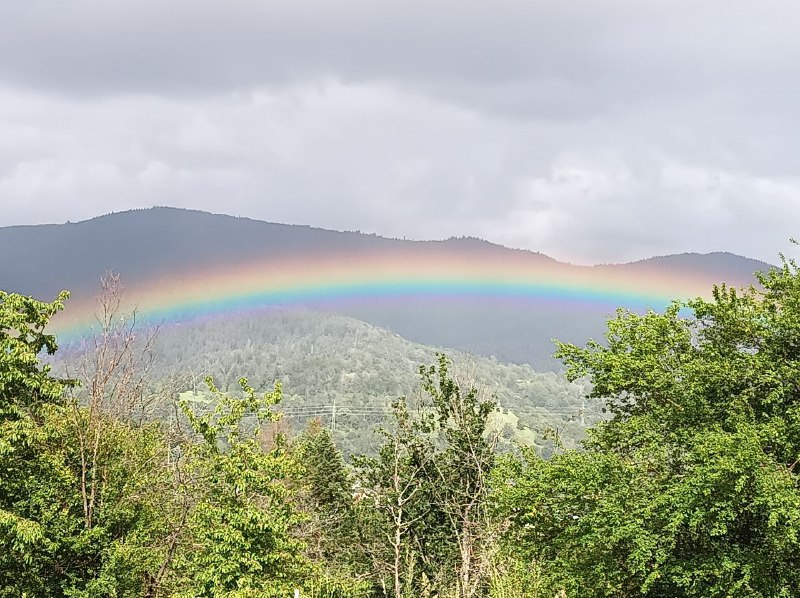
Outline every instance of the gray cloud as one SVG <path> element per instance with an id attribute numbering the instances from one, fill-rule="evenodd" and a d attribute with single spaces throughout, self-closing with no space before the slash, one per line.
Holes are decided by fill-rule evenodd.
<path id="1" fill-rule="evenodd" d="M 332 1 L 256 2 L 79 0 L 6 3 L 0 12 L 0 225 L 81 219 L 109 211 L 156 204 L 192 207 L 274 220 L 422 238 L 470 234 L 580 262 L 623 260 L 667 252 L 727 250 L 772 260 L 799 227 L 800 143 L 794 133 L 800 126 L 800 25 L 800 6 L 786 0 L 755 3 L 594 1 L 538 2 L 503 0 L 494 3 Z"/>

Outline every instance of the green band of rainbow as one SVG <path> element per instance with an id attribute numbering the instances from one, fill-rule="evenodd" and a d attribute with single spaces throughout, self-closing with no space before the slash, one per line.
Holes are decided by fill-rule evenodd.
<path id="1" fill-rule="evenodd" d="M 702 276 L 640 268 L 635 273 L 562 264 L 534 254 L 515 252 L 487 255 L 465 252 L 440 251 L 433 255 L 407 251 L 399 254 L 389 252 L 368 255 L 341 252 L 334 255 L 296 255 L 253 261 L 232 267 L 220 266 L 126 285 L 126 310 L 136 310 L 138 320 L 159 323 L 180 322 L 194 317 L 242 312 L 277 306 L 308 305 L 329 306 L 345 302 L 406 300 L 410 298 L 437 300 L 475 299 L 493 302 L 546 302 L 552 305 L 580 305 L 609 311 L 618 306 L 661 309 L 671 300 L 709 294 L 713 282 Z M 53 330 L 62 337 L 85 334 L 94 324 L 95 302 L 78 300 L 54 321 Z"/>

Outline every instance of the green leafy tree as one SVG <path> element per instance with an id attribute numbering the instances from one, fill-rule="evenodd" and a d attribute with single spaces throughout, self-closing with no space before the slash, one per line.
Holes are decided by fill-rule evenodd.
<path id="1" fill-rule="evenodd" d="M 63 309 L 63 304 L 69 297 L 68 292 L 62 292 L 54 302 L 48 303 L 5 291 L 0 291 L 0 376 L 0 399 L 2 403 L 2 414 L 4 421 L 19 419 L 31 414 L 41 405 L 60 403 L 66 382 L 50 377 L 49 368 L 40 363 L 39 356 L 43 351 L 52 356 L 57 348 L 55 336 L 43 332 L 51 317 Z"/>
<path id="2" fill-rule="evenodd" d="M 47 488 L 32 488 L 32 480 L 59 478 L 62 471 L 60 465 L 41 458 L 42 445 L 48 438 L 40 425 L 50 410 L 61 404 L 65 383 L 50 376 L 48 367 L 39 362 L 39 353 L 53 354 L 57 347 L 55 338 L 43 332 L 49 319 L 62 308 L 68 294 L 64 292 L 53 303 L 46 303 L 16 294 L 0 291 L 0 547 L 0 595 L 9 596 L 25 593 L 34 594 L 40 590 L 40 584 L 30 577 L 45 556 L 48 539 L 48 518 L 55 515 L 49 506 L 32 504 L 31 498 Z"/>
<path id="3" fill-rule="evenodd" d="M 203 441 L 186 446 L 188 466 L 195 481 L 193 488 L 195 503 L 189 514 L 186 529 L 189 536 L 182 541 L 180 554 L 176 559 L 176 567 L 183 577 L 183 596 L 285 596 L 301 585 L 309 570 L 309 565 L 302 556 L 302 546 L 294 534 L 300 521 L 288 481 L 295 480 L 301 471 L 287 453 L 285 444 L 279 441 L 271 450 L 264 450 L 258 440 L 259 424 L 276 421 L 279 415 L 271 408 L 281 400 L 281 384 L 276 384 L 273 391 L 258 395 L 243 377 L 240 381 L 242 396 L 235 396 L 220 392 L 209 377 L 206 381 L 215 399 L 214 409 L 200 414 L 184 402 L 182 407 L 192 429 Z"/>
<path id="4" fill-rule="evenodd" d="M 436 365 L 420 367 L 421 391 L 412 410 L 405 399 L 394 402 L 394 427 L 383 431 L 384 441 L 376 456 L 357 459 L 365 491 L 380 516 L 374 523 L 382 541 L 373 542 L 371 553 L 376 564 L 375 569 L 383 573 L 382 584 L 397 597 L 431 595 L 443 592 L 453 592 L 460 597 L 476 596 L 486 586 L 488 545 L 491 532 L 487 511 L 488 476 L 494 465 L 494 446 L 497 439 L 489 434 L 488 417 L 497 408 L 494 399 L 486 399 L 472 386 L 461 386 L 450 371 L 450 361 L 440 353 Z"/>
<path id="5" fill-rule="evenodd" d="M 49 597 L 130 596 L 143 595 L 149 570 L 157 566 L 160 556 L 161 513 L 165 502 L 159 495 L 164 479 L 161 463 L 163 441 L 157 425 L 135 426 L 121 419 L 109 420 L 97 432 L 98 443 L 94 461 L 98 482 L 92 501 L 92 517 L 87 517 L 85 459 L 77 429 L 92 418 L 87 408 L 65 398 L 65 390 L 76 385 L 72 382 L 55 379 L 39 360 L 40 353 L 55 353 L 55 338 L 43 332 L 49 320 L 62 306 L 68 294 L 62 293 L 54 303 L 45 303 L 17 295 L 0 292 L 0 547 L 0 595 Z"/>
<path id="6" fill-rule="evenodd" d="M 594 386 L 590 396 L 605 399 L 612 419 L 592 429 L 583 452 L 565 452 L 546 462 L 529 453 L 523 462 L 508 461 L 495 473 L 496 505 L 511 526 L 506 541 L 519 557 L 544 569 L 552 591 L 565 590 L 569 596 L 793 596 L 800 584 L 798 540 L 800 532 L 800 490 L 798 483 L 800 444 L 800 274 L 794 261 L 784 261 L 783 266 L 759 276 L 760 289 L 734 290 L 723 285 L 714 289 L 713 299 L 672 304 L 664 313 L 637 314 L 622 310 L 609 322 L 605 344 L 591 341 L 586 348 L 560 343 L 557 355 L 565 361 L 570 378 L 588 376 Z"/>
<path id="7" fill-rule="evenodd" d="M 360 521 L 365 531 L 364 549 L 372 562 L 376 578 L 385 595 L 393 595 L 397 598 L 418 594 L 424 573 L 419 568 L 426 556 L 422 551 L 424 542 L 435 533 L 429 526 L 435 505 L 429 500 L 432 495 L 430 460 L 435 449 L 430 436 L 432 429 L 428 420 L 417 420 L 411 417 L 405 399 L 393 403 L 395 423 L 393 429 L 380 430 L 385 439 L 375 456 L 358 456 L 354 461 L 360 473 L 360 483 L 363 496 Z"/>
<path id="8" fill-rule="evenodd" d="M 482 397 L 473 385 L 463 389 L 449 371 L 450 361 L 442 354 L 438 354 L 438 365 L 420 368 L 423 390 L 431 401 L 444 447 L 431 462 L 434 470 L 432 486 L 436 503 L 444 517 L 446 533 L 452 538 L 457 549 L 454 567 L 456 573 L 455 586 L 458 597 L 463 598 L 477 595 L 485 585 L 487 572 L 487 542 L 492 532 L 487 512 L 488 481 L 495 462 L 494 450 L 498 437 L 489 433 L 488 424 L 490 414 L 497 409 L 496 399 Z M 426 551 L 434 550 L 431 545 Z"/>

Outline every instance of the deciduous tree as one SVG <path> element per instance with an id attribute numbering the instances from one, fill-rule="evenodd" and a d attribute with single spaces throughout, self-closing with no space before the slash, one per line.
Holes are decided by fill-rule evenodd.
<path id="1" fill-rule="evenodd" d="M 594 386 L 591 396 L 605 399 L 612 419 L 592 429 L 583 452 L 566 452 L 546 462 L 529 453 L 526 463 L 509 463 L 496 478 L 498 506 L 512 524 L 509 541 L 523 558 L 543 565 L 554 591 L 562 588 L 571 596 L 793 596 L 800 582 L 800 481 L 800 274 L 794 261 L 784 261 L 783 266 L 759 276 L 760 287 L 738 290 L 723 285 L 714 289 L 713 299 L 672 304 L 664 313 L 637 314 L 622 310 L 609 322 L 605 343 L 591 342 L 585 348 L 559 343 L 558 355 L 566 362 L 569 377 L 589 376 Z"/>
<path id="2" fill-rule="evenodd" d="M 494 399 L 484 397 L 471 385 L 461 386 L 450 371 L 450 361 L 440 353 L 436 365 L 420 367 L 421 391 L 411 407 L 405 398 L 394 403 L 394 426 L 383 431 L 384 441 L 376 456 L 357 459 L 367 496 L 383 517 L 380 525 L 384 538 L 372 551 L 379 568 L 388 572 L 390 578 L 386 586 L 398 597 L 455 590 L 459 598 L 478 595 L 486 581 L 487 563 L 485 557 L 486 541 L 491 533 L 487 514 L 488 476 L 493 467 L 496 437 L 490 435 L 487 427 L 489 414 L 497 407 Z"/>
<path id="3" fill-rule="evenodd" d="M 186 402 L 182 407 L 192 429 L 202 442 L 185 446 L 188 464 L 197 482 L 192 491 L 196 495 L 176 565 L 184 579 L 182 595 L 215 597 L 228 596 L 285 596 L 301 583 L 309 571 L 309 565 L 302 556 L 302 547 L 295 534 L 299 521 L 289 481 L 296 479 L 300 471 L 287 454 L 285 444 L 280 442 L 270 451 L 263 450 L 258 441 L 259 424 L 276 420 L 280 416 L 271 408 L 281 400 L 280 383 L 272 391 L 259 395 L 244 379 L 240 379 L 241 395 L 220 392 L 209 377 L 206 381 L 215 400 L 210 411 L 199 412 Z"/>

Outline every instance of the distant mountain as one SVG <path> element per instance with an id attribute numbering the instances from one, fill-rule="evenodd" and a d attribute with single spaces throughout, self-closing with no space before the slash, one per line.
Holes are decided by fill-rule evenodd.
<path id="1" fill-rule="evenodd" d="M 82 222 L 52 225 L 0 227 L 0 279 L 5 288 L 13 288 L 18 292 L 45 297 L 65 288 L 79 295 L 95 292 L 101 275 L 108 269 L 120 273 L 129 283 L 198 267 L 212 267 L 255 259 L 265 255 L 278 257 L 318 250 L 366 249 L 376 244 L 396 245 L 402 242 L 351 232 L 339 232 L 302 226 L 277 224 L 192 210 L 159 207 L 110 214 Z"/>
<path id="2" fill-rule="evenodd" d="M 338 312 L 391 330 L 409 339 L 426 344 L 453 348 L 516 363 L 529 363 L 540 369 L 559 368 L 550 357 L 553 338 L 582 343 L 603 333 L 604 321 L 618 304 L 639 308 L 691 293 L 707 292 L 714 283 L 723 281 L 739 286 L 753 283 L 753 271 L 769 269 L 769 264 L 725 253 L 664 256 L 627 264 L 586 267 L 564 264 L 538 253 L 510 249 L 473 238 L 420 242 L 391 239 L 354 232 L 341 232 L 170 208 L 154 208 L 106 215 L 76 224 L 0 227 L 0 288 L 48 299 L 64 288 L 74 293 L 69 310 L 97 292 L 100 276 L 109 269 L 121 274 L 127 289 L 148 288 L 151 294 L 176 284 L 174 295 L 182 295 L 181 277 L 194 281 L 185 292 L 195 305 L 203 302 L 205 291 L 211 299 L 238 297 L 236 286 L 262 276 L 266 286 L 274 275 L 276 286 L 291 273 L 294 283 L 285 283 L 290 303 Z M 346 295 L 351 275 L 364 275 L 352 298 L 326 301 L 332 290 Z M 370 287 L 370 277 L 398 268 L 396 276 Z M 332 283 L 327 271 L 338 267 L 337 256 L 347 263 Z M 319 294 L 297 295 L 297 289 L 317 288 Z M 253 268 L 267 259 L 272 270 Z M 238 277 L 225 277 L 225 272 L 238 272 Z M 536 295 L 541 277 L 541 296 Z"/>
<path id="3" fill-rule="evenodd" d="M 667 275 L 683 275 L 689 273 L 718 282 L 725 282 L 741 285 L 753 280 L 753 273 L 768 270 L 772 265 L 761 261 L 725 252 L 714 252 L 706 254 L 692 253 L 686 253 L 655 257 L 623 264 L 604 264 L 593 267 L 598 271 L 619 269 L 623 268 L 630 272 L 635 272 L 656 269 Z"/>

